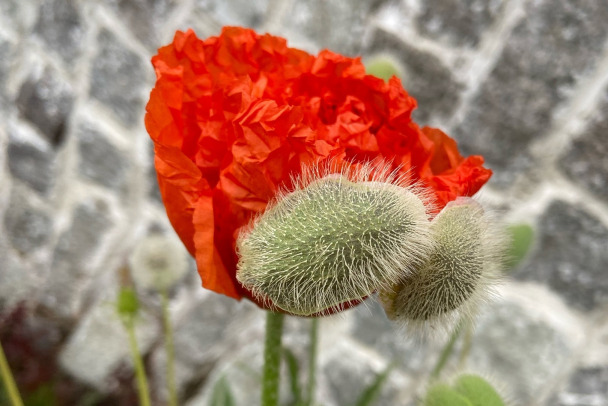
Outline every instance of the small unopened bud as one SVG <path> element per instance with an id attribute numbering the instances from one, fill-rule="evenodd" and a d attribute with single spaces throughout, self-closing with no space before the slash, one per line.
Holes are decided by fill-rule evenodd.
<path id="1" fill-rule="evenodd" d="M 155 234 L 146 237 L 139 242 L 132 254 L 129 261 L 131 273 L 135 284 L 143 288 L 161 291 L 167 290 L 182 278 L 188 272 L 188 257 L 187 253 L 183 247 L 176 239 L 160 234 Z"/>
<path id="2" fill-rule="evenodd" d="M 448 204 L 431 222 L 432 234 L 435 241 L 435 249 L 426 262 L 417 271 L 403 279 L 391 289 L 379 292 L 379 298 L 389 318 L 403 322 L 414 327 L 431 324 L 434 330 L 448 331 L 461 316 L 470 316 L 480 301 L 486 298 L 498 276 L 503 261 L 504 241 L 502 234 L 477 202 L 469 198 L 460 198 Z"/>
<path id="3" fill-rule="evenodd" d="M 421 265 L 431 252 L 430 228 L 424 194 L 414 187 L 401 187 L 405 181 L 386 170 L 373 172 L 369 165 L 356 174 L 321 174 L 315 171 L 305 174 L 294 191 L 281 197 L 255 221 L 251 229 L 241 234 L 236 242 L 240 258 L 237 274 L 238 280 L 258 297 L 270 299 L 279 309 L 296 314 L 311 315 L 346 302 L 368 296 L 380 288 L 388 288 L 405 273 Z"/>
<path id="4" fill-rule="evenodd" d="M 139 310 L 139 302 L 137 296 L 135 292 L 132 288 L 128 287 L 124 287 L 120 289 L 117 297 L 116 308 L 118 315 L 124 320 L 133 320 L 136 316 Z"/>

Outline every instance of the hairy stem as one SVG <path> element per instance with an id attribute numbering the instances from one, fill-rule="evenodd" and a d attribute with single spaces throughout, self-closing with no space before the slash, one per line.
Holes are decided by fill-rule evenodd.
<path id="1" fill-rule="evenodd" d="M 462 322 L 458 324 L 441 353 L 437 363 L 431 373 L 431 379 L 437 379 L 445 366 L 454 349 L 454 347 L 463 329 Z"/>
<path id="2" fill-rule="evenodd" d="M 284 315 L 279 313 L 268 311 L 266 322 L 266 336 L 265 343 L 264 358 L 261 406 L 277 406 L 279 397 L 280 365 L 282 348 L 281 343 Z"/>
<path id="3" fill-rule="evenodd" d="M 6 357 L 2 346 L 0 342 L 0 371 L 2 378 L 2 380 L 6 388 L 8 396 L 11 402 L 11 406 L 23 406 L 23 402 L 21 398 L 17 387 L 6 358 Z"/>
<path id="4" fill-rule="evenodd" d="M 138 348 L 135 332 L 134 323 L 132 319 L 129 319 L 124 322 L 129 338 L 130 347 L 134 364 L 137 383 L 140 406 L 150 406 L 151 403 L 149 395 L 148 384 L 142 358 Z"/>
<path id="5" fill-rule="evenodd" d="M 169 310 L 169 300 L 167 291 L 166 289 L 161 292 L 162 300 L 162 308 L 164 329 L 165 347 L 167 360 L 166 364 L 167 382 L 169 393 L 169 406 L 178 406 L 178 401 L 175 378 L 174 359 L 174 354 L 173 335 Z"/>

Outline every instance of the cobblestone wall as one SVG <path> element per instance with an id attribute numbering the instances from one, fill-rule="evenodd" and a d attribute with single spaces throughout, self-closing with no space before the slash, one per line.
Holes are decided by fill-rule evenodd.
<path id="1" fill-rule="evenodd" d="M 389 54 L 402 65 L 404 86 L 420 101 L 415 119 L 453 134 L 466 154 L 483 154 L 496 174 L 481 196 L 509 222 L 529 222 L 537 228 L 535 246 L 529 260 L 515 271 L 501 289 L 502 297 L 483 312 L 473 339 L 470 367 L 489 374 L 509 389 L 514 405 L 608 406 L 608 23 L 608 0 L 335 0 L 183 0 L 4 0 L 0 1 L 0 307 L 4 320 L 1 331 L 16 369 L 28 372 L 34 367 L 10 341 L 16 337 L 28 342 L 41 365 L 52 368 L 76 400 L 91 386 L 101 401 L 128 404 L 131 368 L 123 328 L 111 308 L 120 280 L 120 269 L 136 242 L 152 230 L 170 230 L 157 190 L 151 159 L 151 145 L 143 125 L 144 105 L 155 78 L 149 60 L 158 46 L 170 41 L 176 29 L 194 28 L 200 37 L 217 34 L 222 25 L 243 25 L 287 37 L 291 45 L 315 52 L 325 47 L 350 55 Z M 214 380 L 227 375 L 240 405 L 255 404 L 264 314 L 249 303 L 241 303 L 201 290 L 195 268 L 174 293 L 170 306 L 176 327 L 177 375 L 182 397 L 187 406 L 205 405 Z M 359 390 L 390 362 L 397 362 L 378 405 L 413 405 L 441 348 L 442 342 L 413 342 L 391 325 L 376 306 L 371 304 L 322 321 L 318 399 L 328 406 L 351 404 Z M 156 295 L 141 291 L 147 309 L 138 322 L 139 339 L 154 381 L 153 396 L 162 405 L 164 361 Z M 285 343 L 302 356 L 305 351 L 307 323 L 291 318 Z"/>

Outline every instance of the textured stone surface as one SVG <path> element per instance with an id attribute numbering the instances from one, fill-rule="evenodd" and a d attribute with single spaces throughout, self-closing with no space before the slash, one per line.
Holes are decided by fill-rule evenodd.
<path id="1" fill-rule="evenodd" d="M 60 76 L 58 71 L 48 67 L 41 72 L 34 72 L 24 83 L 20 89 L 17 101 L 17 105 L 22 116 L 34 124 L 49 141 L 54 145 L 60 144 L 64 137 L 65 128 L 74 100 L 74 94 L 71 84 Z"/>
<path id="2" fill-rule="evenodd" d="M 313 0 L 309 1 L 292 1 L 284 14 L 283 24 L 291 30 L 305 35 L 316 43 L 319 49 L 327 48 L 335 52 L 339 52 L 347 55 L 354 56 L 361 53 L 362 41 L 365 27 L 362 23 L 379 1 L 355 0 L 344 2 L 329 2 L 322 0 Z"/>
<path id="3" fill-rule="evenodd" d="M 208 14 L 222 25 L 234 25 L 245 26 L 255 28 L 259 27 L 267 13 L 269 1 L 267 0 L 252 1 L 246 0 L 235 0 L 228 2 L 220 0 L 197 0 L 196 5 L 198 10 Z"/>
<path id="4" fill-rule="evenodd" d="M 597 110 L 598 114 L 597 116 L 579 138 L 574 141 L 567 152 L 559 159 L 560 166 L 567 175 L 576 183 L 585 187 L 602 199 L 608 201 L 608 110 L 608 93 L 605 93 L 604 97 Z"/>
<path id="5" fill-rule="evenodd" d="M 60 54 L 66 62 L 73 66 L 76 58 L 82 51 L 85 26 L 83 22 L 76 2 L 72 0 L 43 0 L 40 5 L 38 17 L 35 27 L 35 32 L 44 42 L 46 46 Z"/>
<path id="6" fill-rule="evenodd" d="M 41 248 L 47 243 L 52 232 L 52 221 L 48 214 L 32 205 L 31 200 L 24 191 L 15 189 L 11 195 L 11 199 L 8 208 L 4 214 L 4 225 L 12 245 L 21 255 L 28 255 Z"/>
<path id="7" fill-rule="evenodd" d="M 71 375 L 103 392 L 109 391 L 118 383 L 113 381 L 112 373 L 123 363 L 132 365 L 128 336 L 122 323 L 113 306 L 103 303 L 90 311 L 83 319 L 79 326 L 69 338 L 59 357 L 59 362 L 62 368 Z M 141 354 L 145 354 L 153 343 L 159 331 L 159 327 L 153 317 L 146 313 L 140 312 L 135 326 L 137 342 Z"/>
<path id="8" fill-rule="evenodd" d="M 608 7 L 602 2 L 580 2 L 572 0 L 541 1 L 527 3 L 526 16 L 514 29 L 502 53 L 489 77 L 472 103 L 468 114 L 457 129 L 456 134 L 465 153 L 482 153 L 495 170 L 494 181 L 500 183 L 509 182 L 517 172 L 532 166 L 526 150 L 531 141 L 545 134 L 550 129 L 553 109 L 565 100 L 579 76 L 589 72 L 593 69 L 603 47 L 608 30 Z"/>
<path id="9" fill-rule="evenodd" d="M 102 30 L 97 37 L 98 51 L 92 63 L 90 95 L 101 102 L 114 113 L 117 118 L 125 125 L 130 127 L 135 125 L 139 120 L 143 120 L 143 97 L 142 86 L 145 82 L 147 71 L 143 68 L 143 63 L 135 53 L 124 46 L 115 35 L 106 30 Z"/>
<path id="10" fill-rule="evenodd" d="M 7 88 L 11 66 L 11 62 L 15 55 L 15 44 L 10 38 L 6 37 L 0 33 L 0 55 L 4 55 L 4 57 L 0 59 L 0 109 L 2 110 L 1 115 L 9 105 L 9 97 Z"/>
<path id="11" fill-rule="evenodd" d="M 79 160 L 79 172 L 83 177 L 106 187 L 117 190 L 123 190 L 126 184 L 126 178 L 129 168 L 129 164 L 126 155 L 111 143 L 105 134 L 88 122 L 82 122 L 77 126 L 76 135 L 78 140 Z"/>
<path id="12" fill-rule="evenodd" d="M 577 370 L 571 377 L 566 389 L 560 393 L 546 405 L 548 406 L 570 406 L 593 405 L 604 405 L 608 404 L 608 367 L 603 368 L 586 368 Z"/>
<path id="13" fill-rule="evenodd" d="M 94 275 L 95 269 L 90 257 L 95 253 L 102 238 L 111 225 L 108 215 L 108 209 L 106 203 L 98 200 L 90 200 L 84 202 L 75 209 L 70 227 L 60 235 L 53 257 L 50 276 L 47 282 L 42 300 L 45 305 L 62 316 L 68 317 L 72 316 L 79 310 L 80 300 L 83 284 Z"/>
<path id="14" fill-rule="evenodd" d="M 538 240 L 535 251 L 524 266 L 513 275 L 517 278 L 542 282 L 561 295 L 573 306 L 582 310 L 591 310 L 608 301 L 608 280 L 605 276 L 608 268 L 608 230 L 596 219 L 581 209 L 561 201 L 554 201 L 539 220 Z"/>
<path id="15" fill-rule="evenodd" d="M 535 404 L 551 382 L 558 377 L 567 366 L 574 349 L 562 333 L 529 312 L 529 310 L 512 301 L 501 300 L 486 309 L 479 321 L 473 338 L 470 365 L 477 372 L 491 376 L 496 382 L 500 382 L 516 404 L 528 405 Z"/>
<path id="16" fill-rule="evenodd" d="M 397 57 L 406 71 L 402 81 L 404 88 L 418 100 L 418 108 L 414 113 L 415 120 L 423 125 L 429 123 L 433 117 L 445 117 L 452 113 L 459 99 L 462 85 L 455 80 L 448 69 L 433 55 L 415 49 L 405 44 L 392 34 L 382 30 L 376 30 L 373 35 L 373 39 L 365 54 L 372 55 L 376 53 L 387 52 Z"/>
<path id="17" fill-rule="evenodd" d="M 435 340 L 420 341 L 415 339 L 412 335 L 402 329 L 396 324 L 387 319 L 383 309 L 376 301 L 369 300 L 363 305 L 358 307 L 353 311 L 354 317 L 351 334 L 355 339 L 372 348 L 386 358 L 395 361 L 398 367 L 407 372 L 416 375 L 430 372 L 437 360 L 442 343 Z"/>
<path id="18" fill-rule="evenodd" d="M 33 296 L 32 294 L 38 282 L 34 270 L 15 255 L 8 251 L 7 247 L 0 246 L 0 258 L 2 262 L 2 269 L 0 272 L 0 316 L 8 309 L 21 302 L 31 300 Z"/>
<path id="19" fill-rule="evenodd" d="M 422 34 L 431 38 L 444 40 L 451 44 L 460 45 L 477 45 L 486 29 L 492 25 L 502 10 L 504 4 L 502 0 L 493 0 L 489 1 L 479 0 L 429 0 L 421 2 L 421 11 L 416 21 L 418 28 Z"/>
<path id="20" fill-rule="evenodd" d="M 159 26 L 168 17 L 175 7 L 177 0 L 105 0 L 102 2 L 109 5 L 119 18 L 127 23 L 132 30 L 135 36 L 144 44 L 153 50 L 163 45 L 161 42 Z"/>
<path id="21" fill-rule="evenodd" d="M 318 379 L 321 385 L 326 387 L 329 392 L 329 399 L 325 403 L 332 406 L 351 405 L 355 404 L 364 390 L 370 385 L 378 374 L 383 372 L 389 363 L 377 359 L 359 351 L 346 343 L 335 343 L 329 356 L 324 359 L 320 368 L 320 375 Z M 383 386 L 375 405 L 392 405 L 403 404 L 413 397 L 414 393 L 402 380 L 395 376 L 395 370 L 393 376 L 388 379 Z"/>
<path id="22" fill-rule="evenodd" d="M 15 126 L 9 127 L 9 141 L 7 151 L 8 165 L 11 175 L 20 180 L 38 192 L 45 194 L 50 190 L 54 182 L 55 168 L 55 151 L 45 141 L 38 139 L 35 134 L 28 133 L 27 128 Z"/>

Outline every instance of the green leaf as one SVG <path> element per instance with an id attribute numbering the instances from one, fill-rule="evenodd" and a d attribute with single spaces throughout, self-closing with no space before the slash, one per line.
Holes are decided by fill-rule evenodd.
<path id="1" fill-rule="evenodd" d="M 228 384 L 225 377 L 221 377 L 216 383 L 213 389 L 210 406 L 234 406 L 235 402 L 232 393 Z"/>
<path id="2" fill-rule="evenodd" d="M 429 389 L 423 403 L 424 406 L 473 406 L 473 404 L 466 398 L 456 391 L 445 384 L 436 384 Z"/>
<path id="3" fill-rule="evenodd" d="M 511 225 L 506 229 L 511 238 L 511 245 L 507 253 L 506 265 L 509 269 L 513 269 L 521 263 L 531 248 L 534 237 L 534 230 L 529 224 L 518 224 L 514 225 Z"/>
<path id="4" fill-rule="evenodd" d="M 470 374 L 465 374 L 458 378 L 455 384 L 455 390 L 468 398 L 472 406 L 505 406 L 504 402 L 496 391 L 489 382 L 479 376 Z"/>
<path id="5" fill-rule="evenodd" d="M 355 406 L 369 406 L 373 404 L 379 395 L 384 384 L 390 372 L 393 368 L 395 364 L 390 364 L 384 371 L 377 375 L 374 381 L 364 390 L 355 404 Z"/>
<path id="6" fill-rule="evenodd" d="M 293 401 L 292 404 L 298 406 L 302 404 L 300 384 L 299 383 L 299 363 L 297 359 L 291 350 L 285 347 L 283 350 L 284 359 L 287 365 L 288 369 L 291 392 L 292 392 Z"/>

